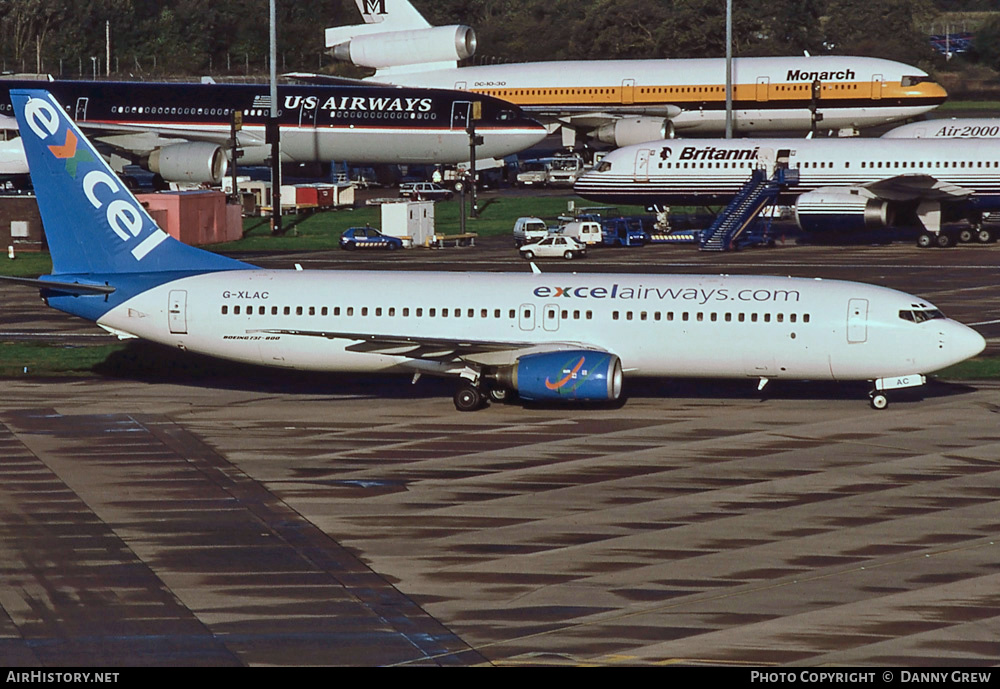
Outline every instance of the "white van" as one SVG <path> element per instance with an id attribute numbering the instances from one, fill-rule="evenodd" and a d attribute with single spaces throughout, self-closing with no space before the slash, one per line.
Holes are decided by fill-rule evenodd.
<path id="1" fill-rule="evenodd" d="M 600 223 L 592 221 L 573 221 L 564 225 L 559 231 L 563 236 L 571 237 L 582 244 L 591 246 L 602 243 L 602 232 Z"/>
<path id="2" fill-rule="evenodd" d="M 536 217 L 521 217 L 516 220 L 513 230 L 513 235 L 516 246 L 519 247 L 527 243 L 533 243 L 545 238 L 549 233 L 548 228 L 544 221 Z"/>

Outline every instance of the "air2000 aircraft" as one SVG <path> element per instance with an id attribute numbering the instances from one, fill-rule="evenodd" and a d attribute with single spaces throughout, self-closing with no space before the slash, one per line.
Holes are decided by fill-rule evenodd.
<path id="1" fill-rule="evenodd" d="M 142 338 L 174 347 L 237 361 L 296 369 L 443 375 L 457 377 L 456 408 L 469 411 L 516 393 L 526 400 L 615 400 L 622 394 L 623 380 L 631 375 L 755 379 L 872 380 L 872 406 L 886 406 L 886 390 L 923 384 L 924 374 L 978 354 L 986 343 L 976 331 L 945 317 L 926 300 L 893 290 L 859 283 L 770 277 L 609 274 L 570 275 L 418 272 L 269 271 L 179 243 L 161 231 L 70 120 L 63 107 L 44 90 L 22 90 L 11 93 L 53 261 L 53 275 L 13 281 L 38 287 L 49 306 L 90 320 L 122 338 Z"/>
<path id="2" fill-rule="evenodd" d="M 935 119 L 923 120 L 899 126 L 884 133 L 881 138 L 936 138 L 940 139 L 963 138 L 1000 138 L 1000 118 L 950 118 L 948 119 Z"/>

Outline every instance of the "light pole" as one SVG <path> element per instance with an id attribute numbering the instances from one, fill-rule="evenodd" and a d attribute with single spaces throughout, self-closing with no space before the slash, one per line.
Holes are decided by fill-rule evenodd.
<path id="1" fill-rule="evenodd" d="M 732 91 L 733 87 L 732 80 L 732 0 L 727 0 L 726 5 L 726 133 L 725 137 L 730 140 L 733 136 L 733 96 Z"/>
<path id="2" fill-rule="evenodd" d="M 276 60 L 276 13 L 275 0 L 269 0 L 270 84 L 270 114 L 268 130 L 271 147 L 272 167 L 271 179 L 272 195 L 271 232 L 274 236 L 283 234 L 281 214 L 281 169 L 280 146 L 279 106 L 277 93 Z"/>

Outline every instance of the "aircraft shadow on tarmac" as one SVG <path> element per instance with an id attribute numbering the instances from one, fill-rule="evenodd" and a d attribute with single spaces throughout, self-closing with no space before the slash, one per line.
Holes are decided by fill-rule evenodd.
<path id="1" fill-rule="evenodd" d="M 231 362 L 172 349 L 154 343 L 137 341 L 114 353 L 94 368 L 94 373 L 106 378 L 234 390 L 311 395 L 324 394 L 367 398 L 406 399 L 450 398 L 456 388 L 454 380 L 425 376 L 414 386 L 409 375 L 382 375 L 284 370 Z M 531 409 L 565 409 L 569 408 L 614 409 L 624 406 L 628 399 L 661 399 L 680 398 L 732 400 L 866 400 L 870 384 L 863 382 L 843 382 L 771 381 L 762 392 L 758 392 L 755 380 L 662 379 L 632 378 L 626 381 L 623 397 L 614 403 L 575 403 L 571 405 L 556 403 L 518 402 Z M 966 394 L 976 389 L 969 385 L 931 379 L 926 386 L 895 391 L 892 403 L 916 402 L 924 399 Z"/>

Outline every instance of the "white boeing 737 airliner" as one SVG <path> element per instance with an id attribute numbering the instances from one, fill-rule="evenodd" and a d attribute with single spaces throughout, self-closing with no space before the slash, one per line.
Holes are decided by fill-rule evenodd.
<path id="1" fill-rule="evenodd" d="M 263 269 L 182 244 L 162 232 L 71 121 L 63 107 L 42 89 L 11 92 L 53 261 L 52 275 L 13 281 L 38 287 L 49 306 L 90 320 L 122 338 L 142 338 L 173 347 L 237 361 L 296 369 L 444 375 L 460 380 L 454 403 L 462 411 L 517 394 L 528 400 L 614 400 L 621 394 L 624 376 L 656 376 L 742 378 L 746 379 L 873 380 L 872 405 L 881 409 L 887 402 L 884 390 L 923 384 L 925 374 L 978 354 L 986 344 L 978 332 L 947 318 L 920 297 L 861 283 L 772 277 L 604 274 L 567 275 L 423 272 L 289 271 Z"/>

